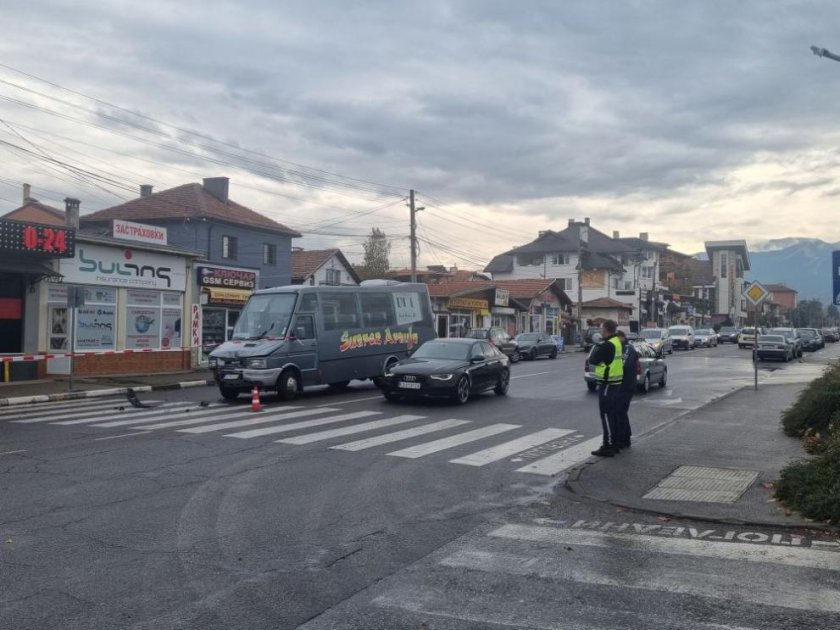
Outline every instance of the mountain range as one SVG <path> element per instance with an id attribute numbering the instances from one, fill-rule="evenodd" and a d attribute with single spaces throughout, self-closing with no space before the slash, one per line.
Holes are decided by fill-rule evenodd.
<path id="1" fill-rule="evenodd" d="M 799 292 L 798 300 L 818 299 L 825 305 L 833 303 L 832 270 L 832 252 L 840 249 L 840 243 L 828 243 L 819 239 L 792 237 L 786 237 L 748 245 L 751 268 L 746 274 L 746 280 L 758 281 L 765 285 L 770 284 L 783 284 Z M 693 256 L 699 260 L 708 260 L 708 256 L 704 251 Z"/>

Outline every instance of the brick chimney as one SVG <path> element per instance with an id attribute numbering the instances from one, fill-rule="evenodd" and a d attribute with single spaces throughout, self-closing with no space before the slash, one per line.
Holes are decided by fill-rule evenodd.
<path id="1" fill-rule="evenodd" d="M 643 233 L 640 233 L 639 237 L 641 240 L 648 241 L 649 239 L 649 233 L 645 232 L 641 232 Z"/>
<path id="2" fill-rule="evenodd" d="M 590 226 L 590 218 L 585 216 L 584 223 L 586 226 Z"/>
<path id="3" fill-rule="evenodd" d="M 613 239 L 618 239 L 620 238 L 620 234 L 619 231 L 613 231 Z"/>
<path id="4" fill-rule="evenodd" d="M 31 199 L 31 186 L 27 183 L 23 183 L 23 191 L 22 195 L 23 199 L 23 205 L 26 205 Z"/>
<path id="5" fill-rule="evenodd" d="M 147 184 L 140 184 L 140 197 L 148 197 L 152 195 L 153 185 Z"/>
<path id="6" fill-rule="evenodd" d="M 221 201 L 225 203 L 228 201 L 229 186 L 229 178 L 225 177 L 215 177 L 211 178 L 203 178 L 203 186 L 206 191 Z"/>
<path id="7" fill-rule="evenodd" d="M 575 225 L 576 221 L 574 218 L 570 218 L 569 220 L 568 218 L 568 227 L 572 227 Z"/>
<path id="8" fill-rule="evenodd" d="M 69 197 L 65 199 L 65 222 L 68 227 L 78 229 L 79 227 L 79 214 L 80 200 Z"/>

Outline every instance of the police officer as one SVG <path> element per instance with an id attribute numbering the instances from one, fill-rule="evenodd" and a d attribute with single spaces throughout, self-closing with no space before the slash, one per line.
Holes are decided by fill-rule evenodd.
<path id="1" fill-rule="evenodd" d="M 616 410 L 617 421 L 616 432 L 616 445 L 620 448 L 627 448 L 631 446 L 631 437 L 632 433 L 629 418 L 629 407 L 637 386 L 637 377 L 639 365 L 639 356 L 635 348 L 628 341 L 623 331 L 618 331 L 616 335 L 619 339 L 622 347 L 623 375 L 623 380 L 617 391 Z"/>
<path id="2" fill-rule="evenodd" d="M 594 369 L 599 388 L 599 407 L 603 436 L 602 445 L 591 453 L 596 456 L 611 457 L 618 452 L 619 448 L 617 438 L 617 392 L 623 380 L 622 346 L 616 335 L 617 323 L 612 320 L 605 320 L 602 325 L 602 342 L 596 346 L 589 360 Z"/>

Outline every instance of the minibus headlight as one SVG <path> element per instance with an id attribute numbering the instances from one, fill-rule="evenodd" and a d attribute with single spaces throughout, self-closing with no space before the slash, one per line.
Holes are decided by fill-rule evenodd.
<path id="1" fill-rule="evenodd" d="M 251 358 L 244 361 L 245 368 L 252 369 L 267 369 L 267 358 Z"/>

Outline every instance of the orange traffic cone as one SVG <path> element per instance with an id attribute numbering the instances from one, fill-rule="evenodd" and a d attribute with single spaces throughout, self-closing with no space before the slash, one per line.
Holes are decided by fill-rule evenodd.
<path id="1" fill-rule="evenodd" d="M 262 411 L 260 400 L 259 389 L 256 385 L 252 388 L 251 411 Z"/>

